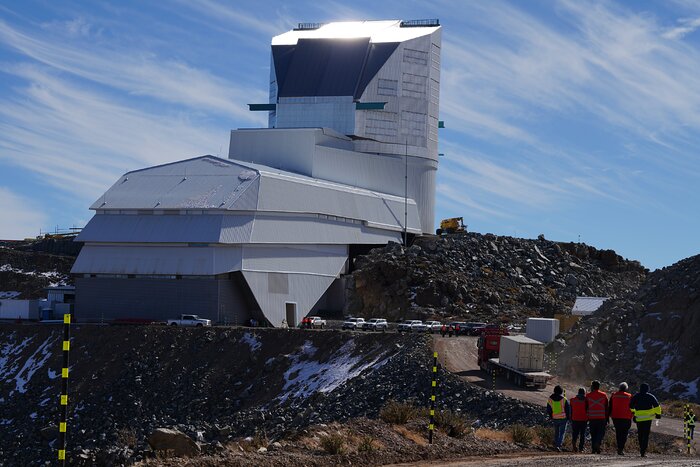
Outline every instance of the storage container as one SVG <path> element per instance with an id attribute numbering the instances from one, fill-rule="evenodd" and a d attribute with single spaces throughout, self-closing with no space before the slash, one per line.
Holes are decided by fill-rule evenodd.
<path id="1" fill-rule="evenodd" d="M 533 339 L 523 336 L 501 336 L 499 355 L 499 362 L 502 364 L 518 370 L 532 372 L 539 371 L 543 371 L 544 365 L 544 344 Z"/>
<path id="2" fill-rule="evenodd" d="M 559 320 L 547 318 L 528 318 L 526 326 L 526 336 L 546 344 L 555 340 L 555 338 L 559 333 Z"/>

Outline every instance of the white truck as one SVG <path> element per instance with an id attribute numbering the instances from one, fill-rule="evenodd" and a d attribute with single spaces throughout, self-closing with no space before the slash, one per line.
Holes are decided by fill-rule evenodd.
<path id="1" fill-rule="evenodd" d="M 178 325 L 183 326 L 192 326 L 196 327 L 211 326 L 211 320 L 201 318 L 197 315 L 188 314 L 184 314 L 178 319 L 168 320 L 166 324 L 174 326 Z"/>

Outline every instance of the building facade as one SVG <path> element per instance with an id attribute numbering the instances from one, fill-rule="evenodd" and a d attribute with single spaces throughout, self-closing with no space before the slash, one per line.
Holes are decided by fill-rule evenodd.
<path id="1" fill-rule="evenodd" d="M 269 112 L 270 128 L 232 130 L 228 160 L 208 155 L 126 173 L 90 207 L 96 213 L 76 240 L 86 242 L 71 272 L 76 276 L 76 319 L 84 321 L 123 319 L 167 319 L 183 313 L 195 313 L 219 323 L 242 324 L 252 318 L 272 326 L 295 325 L 310 311 L 343 307 L 343 275 L 348 272 L 353 255 L 376 246 L 433 230 L 437 141 L 440 29 L 436 22 L 371 21 L 304 26 L 272 39 L 270 102 L 250 108 Z"/>

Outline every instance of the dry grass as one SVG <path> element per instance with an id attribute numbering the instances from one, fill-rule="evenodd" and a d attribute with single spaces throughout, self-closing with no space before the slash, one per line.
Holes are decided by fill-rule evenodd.
<path id="1" fill-rule="evenodd" d="M 448 436 L 456 438 L 461 438 L 471 431 L 471 421 L 459 414 L 457 414 L 449 410 L 444 410 L 442 411 L 436 411 L 434 418 L 436 427 L 442 429 Z"/>
<path id="2" fill-rule="evenodd" d="M 521 424 L 514 424 L 509 427 L 510 432 L 513 440 L 516 444 L 531 444 L 534 438 L 533 430 L 528 427 Z"/>
<path id="3" fill-rule="evenodd" d="M 418 445 L 423 446 L 427 445 L 427 441 L 424 433 L 420 434 L 413 431 L 403 426 L 395 426 L 394 429 L 395 431 L 408 440 L 413 442 Z"/>
<path id="4" fill-rule="evenodd" d="M 665 416 L 669 416 L 683 419 L 684 415 L 684 408 L 688 404 L 695 414 L 697 418 L 700 413 L 700 404 L 692 403 L 686 401 L 680 400 L 673 400 L 671 401 L 665 401 L 661 402 L 662 412 Z"/>
<path id="5" fill-rule="evenodd" d="M 133 428 L 129 428 L 123 427 L 117 431 L 117 442 L 121 445 L 132 449 L 136 447 L 138 443 L 136 432 Z"/>
<path id="6" fill-rule="evenodd" d="M 421 412 L 419 408 L 411 404 L 393 401 L 389 401 L 380 411 L 380 418 L 384 421 L 391 424 L 404 425 L 409 421 L 420 416 Z"/>
<path id="7" fill-rule="evenodd" d="M 335 432 L 327 435 L 320 438 L 320 445 L 323 450 L 327 453 L 333 455 L 344 454 L 346 451 L 346 444 L 345 437 L 340 434 L 339 432 Z"/>
<path id="8" fill-rule="evenodd" d="M 478 428 L 475 432 L 475 437 L 482 439 L 505 442 L 513 442 L 512 434 L 508 431 L 497 430 L 481 427 L 483 428 Z"/>
<path id="9" fill-rule="evenodd" d="M 366 435 L 361 438 L 357 446 L 357 452 L 364 452 L 371 453 L 378 449 L 377 443 L 372 436 Z"/>

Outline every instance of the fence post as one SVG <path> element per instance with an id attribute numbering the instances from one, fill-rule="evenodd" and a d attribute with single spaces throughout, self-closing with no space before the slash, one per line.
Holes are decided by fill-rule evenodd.
<path id="1" fill-rule="evenodd" d="M 431 385 L 430 411 L 429 414 L 429 427 L 428 425 L 429 432 L 428 436 L 429 444 L 432 444 L 433 440 L 433 436 L 435 420 L 434 419 L 436 403 L 437 375 L 437 365 L 438 353 L 434 351 L 433 356 L 433 363 Z"/>
<path id="2" fill-rule="evenodd" d="M 58 451 L 58 456 L 59 464 L 65 466 L 66 460 L 66 446 L 67 424 L 68 400 L 68 382 L 69 362 L 70 340 L 70 332 L 71 314 L 64 314 L 63 339 L 62 345 L 63 355 L 63 362 L 61 374 L 62 385 L 60 399 L 60 417 L 59 428 Z"/>

